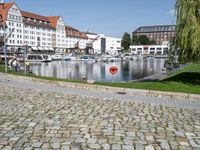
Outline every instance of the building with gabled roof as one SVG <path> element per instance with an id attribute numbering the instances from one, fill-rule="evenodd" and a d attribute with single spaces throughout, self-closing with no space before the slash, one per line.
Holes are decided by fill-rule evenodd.
<path id="1" fill-rule="evenodd" d="M 64 53 L 66 50 L 66 44 L 67 46 L 66 41 L 65 28 L 65 24 L 63 18 L 60 16 L 48 16 L 48 20 L 50 21 L 52 27 L 56 29 L 56 32 L 51 36 L 53 37 L 52 40 L 53 40 L 52 43 L 54 46 L 56 50 L 56 52 L 60 53 Z"/>
<path id="2" fill-rule="evenodd" d="M 70 26 L 65 26 L 66 36 L 67 49 L 85 49 L 88 41 L 88 38 L 85 32 L 82 32 L 77 29 L 74 28 Z"/>
<path id="3" fill-rule="evenodd" d="M 9 52 L 14 52 L 18 50 L 18 48 L 20 48 L 23 43 L 23 22 L 22 15 L 19 8 L 18 7 L 14 2 L 9 2 L 11 3 L 5 3 L 0 5 L 0 14 L 2 17 L 2 21 L 5 26 L 5 32 L 7 37 L 6 41 L 7 41 L 6 45 Z M 3 36 L 4 34 L 4 29 L 2 26 L 0 29 L 0 35 Z"/>

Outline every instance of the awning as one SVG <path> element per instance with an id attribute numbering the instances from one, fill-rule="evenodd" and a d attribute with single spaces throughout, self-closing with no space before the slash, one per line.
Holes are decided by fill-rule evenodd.
<path id="1" fill-rule="evenodd" d="M 42 47 L 38 47 L 39 50 L 43 51 L 44 49 Z"/>
<path id="2" fill-rule="evenodd" d="M 44 50 L 49 51 L 49 48 L 45 47 L 44 46 Z"/>
<path id="3" fill-rule="evenodd" d="M 49 47 L 50 52 L 51 51 L 53 51 L 55 50 L 51 47 Z"/>
<path id="4" fill-rule="evenodd" d="M 32 50 L 38 50 L 38 48 L 36 47 L 32 47 L 31 46 Z"/>

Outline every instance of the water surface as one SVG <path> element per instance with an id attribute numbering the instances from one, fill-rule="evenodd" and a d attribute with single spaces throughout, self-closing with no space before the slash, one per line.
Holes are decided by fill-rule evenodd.
<path id="1" fill-rule="evenodd" d="M 98 62 L 75 61 L 55 61 L 47 63 L 38 63 L 30 64 L 30 67 L 34 74 L 42 76 L 54 77 L 58 78 L 69 79 L 81 79 L 85 78 L 91 80 L 101 81 L 106 82 L 122 82 L 131 80 L 135 80 L 139 79 L 161 72 L 161 69 L 164 65 L 165 59 L 153 58 L 147 58 L 135 61 L 113 62 L 106 63 Z M 108 71 L 111 66 L 115 66 L 119 69 L 118 70 L 117 74 L 113 75 Z"/>

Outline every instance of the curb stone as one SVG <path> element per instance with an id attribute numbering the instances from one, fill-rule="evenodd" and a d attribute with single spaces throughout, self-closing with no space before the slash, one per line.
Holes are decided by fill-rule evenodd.
<path id="1" fill-rule="evenodd" d="M 63 87 L 74 88 L 84 89 L 91 90 L 99 90 L 112 93 L 124 93 L 128 95 L 138 95 L 147 96 L 162 97 L 175 98 L 182 99 L 182 98 L 196 101 L 200 101 L 200 94 L 179 93 L 177 92 L 169 92 L 152 90 L 136 89 L 126 88 L 114 87 L 104 86 L 92 84 L 80 83 L 65 82 L 59 81 L 51 81 L 42 79 L 38 79 L 29 77 L 15 75 L 7 74 L 0 73 L 2 75 L 9 77 L 15 78 L 22 80 L 30 81 L 35 82 L 52 84 Z"/>

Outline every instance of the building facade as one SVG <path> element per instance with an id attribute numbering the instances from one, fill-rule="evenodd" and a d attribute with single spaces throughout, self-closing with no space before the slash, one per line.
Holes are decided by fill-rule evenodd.
<path id="1" fill-rule="evenodd" d="M 139 55 L 167 55 L 169 48 L 169 46 L 167 45 L 133 45 L 135 46 L 130 46 L 130 50 L 132 54 Z"/>
<path id="2" fill-rule="evenodd" d="M 52 35 L 52 46 L 54 47 L 56 52 L 59 53 L 63 53 L 65 52 L 66 44 L 66 39 L 65 26 L 64 19 L 63 21 L 62 17 L 58 16 L 52 16 L 48 17 L 48 18 L 51 23 L 51 25 L 55 30 L 55 31 Z"/>
<path id="3" fill-rule="evenodd" d="M 0 5 L 0 17 L 1 21 L 0 26 L 0 42 L 2 46 L 4 43 L 3 36 L 6 41 L 6 46 L 7 52 L 19 52 L 19 50 L 23 51 L 25 45 L 29 47 L 29 52 L 34 53 L 59 53 L 63 54 L 70 49 L 78 49 L 83 50 L 82 53 L 87 53 L 94 54 L 92 53 L 100 54 L 109 53 L 115 55 L 119 53 L 121 49 L 121 39 L 116 38 L 112 37 L 107 37 L 102 34 L 94 34 L 82 32 L 70 26 L 66 26 L 64 21 L 61 16 L 45 16 L 30 12 L 22 10 L 17 6 L 15 2 L 9 3 L 4 3 Z M 92 48 L 93 52 L 89 52 Z M 3 35 L 5 31 L 5 36 Z"/>
<path id="4" fill-rule="evenodd" d="M 89 42 L 87 43 L 92 43 L 93 45 L 95 55 L 96 54 L 103 54 L 107 53 L 111 55 L 118 55 L 121 51 L 121 39 L 119 38 L 112 37 L 108 37 L 102 34 L 88 33 L 87 32 L 88 39 L 89 37 Z"/>
<path id="5" fill-rule="evenodd" d="M 106 52 L 112 55 L 118 55 L 121 51 L 121 39 L 119 38 L 110 37 L 106 37 Z"/>
<path id="6" fill-rule="evenodd" d="M 136 29 L 132 34 L 136 36 L 145 35 L 151 40 L 156 41 L 154 42 L 158 45 L 161 45 L 162 43 L 162 42 L 166 41 L 170 41 L 175 35 L 175 26 L 173 25 L 160 25 L 156 26 L 142 26 Z"/>
<path id="7" fill-rule="evenodd" d="M 78 49 L 82 50 L 86 48 L 88 40 L 88 38 L 86 34 L 86 33 L 80 31 L 70 26 L 65 26 L 66 36 L 66 40 L 67 46 L 66 44 L 67 52 L 70 52 L 76 49 Z"/>
<path id="8" fill-rule="evenodd" d="M 2 17 L 2 21 L 5 26 L 5 35 L 7 46 L 7 50 L 10 52 L 14 52 L 18 51 L 18 47 L 19 49 L 23 43 L 24 39 L 23 38 L 23 33 L 24 27 L 22 14 L 21 14 L 20 10 L 17 5 L 13 2 L 14 3 L 9 3 L 1 4 L 0 9 L 0 13 Z M 3 26 L 1 26 L 0 31 L 0 35 L 3 36 L 4 34 L 4 30 Z"/>
<path id="9" fill-rule="evenodd" d="M 24 44 L 29 46 L 34 53 L 48 53 L 55 50 L 51 47 L 53 46 L 51 40 L 52 42 L 52 34 L 56 32 L 56 30 L 52 27 L 50 22 L 47 17 L 46 17 L 28 12 L 24 11 L 21 11 L 21 12 L 23 19 L 24 28 L 23 33 Z"/>

